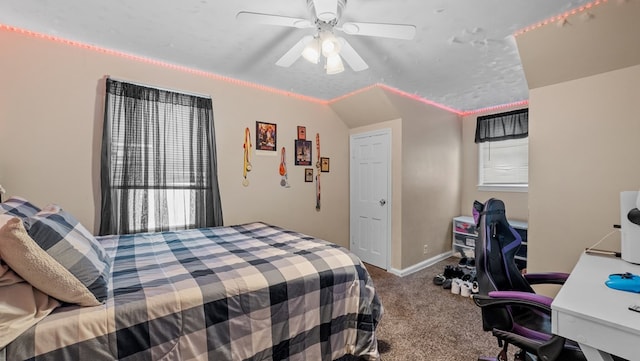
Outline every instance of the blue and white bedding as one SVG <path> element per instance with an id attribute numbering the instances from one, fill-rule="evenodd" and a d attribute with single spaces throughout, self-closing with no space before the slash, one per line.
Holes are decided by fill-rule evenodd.
<path id="1" fill-rule="evenodd" d="M 107 298 L 104 304 L 88 307 L 69 305 L 57 308 L 48 316 L 21 335 L 5 348 L 7 360 L 327 360 L 336 360 L 345 355 L 359 356 L 364 360 L 379 360 L 375 330 L 383 311 L 369 275 L 359 259 L 344 248 L 295 232 L 262 223 L 169 232 L 97 237 L 112 261 Z"/>

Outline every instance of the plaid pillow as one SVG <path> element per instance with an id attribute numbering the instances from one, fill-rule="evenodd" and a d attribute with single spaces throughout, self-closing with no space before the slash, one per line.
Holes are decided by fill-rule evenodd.
<path id="1" fill-rule="evenodd" d="M 95 297 L 77 278 L 50 256 L 29 236 L 24 227 L 23 221 L 17 217 L 4 214 L 0 214 L 0 224 L 4 225 L 0 229 L 0 255 L 2 259 L 0 263 L 4 262 L 17 274 L 38 290 L 61 301 L 86 306 L 94 306 L 102 304 Z"/>
<path id="2" fill-rule="evenodd" d="M 32 217 L 25 220 L 25 227 L 30 237 L 48 254 L 65 268 L 83 284 L 95 297 L 100 303 L 107 299 L 109 274 L 111 266 L 111 261 L 106 252 L 90 232 L 71 215 L 56 205 L 49 205 Z"/>
<path id="3" fill-rule="evenodd" d="M 6 214 L 18 217 L 22 219 L 34 216 L 38 212 L 41 210 L 41 209 L 31 203 L 27 200 L 20 197 L 14 196 L 1 203 L 0 204 L 0 214 Z"/>

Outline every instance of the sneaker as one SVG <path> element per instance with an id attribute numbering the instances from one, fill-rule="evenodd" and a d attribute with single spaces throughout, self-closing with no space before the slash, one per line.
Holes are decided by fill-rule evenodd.
<path id="1" fill-rule="evenodd" d="M 446 279 L 449 279 L 454 278 L 454 267 L 451 265 L 447 265 L 444 267 L 444 271 L 443 274 Z"/>
<path id="2" fill-rule="evenodd" d="M 479 292 L 479 285 L 477 281 L 473 281 L 472 284 L 471 289 L 471 293 L 474 294 L 478 294 Z"/>
<path id="3" fill-rule="evenodd" d="M 463 269 L 458 266 L 454 266 L 452 271 L 453 275 L 452 279 L 453 278 L 461 278 L 463 277 L 465 273 Z"/>
<path id="4" fill-rule="evenodd" d="M 475 270 L 467 270 L 462 278 L 465 281 L 470 281 L 472 282 L 477 280 L 477 275 Z"/>
<path id="5" fill-rule="evenodd" d="M 469 258 L 466 263 L 466 268 L 470 270 L 474 270 L 475 272 L 475 259 L 473 258 Z"/>
<path id="6" fill-rule="evenodd" d="M 443 284 L 446 280 L 445 276 L 443 274 L 439 274 L 434 277 L 433 282 L 434 284 L 439 286 L 443 285 Z"/>
<path id="7" fill-rule="evenodd" d="M 452 279 L 448 278 L 443 282 L 442 287 L 444 289 L 450 289 L 452 286 Z"/>
<path id="8" fill-rule="evenodd" d="M 471 289 L 471 283 L 467 281 L 463 281 L 465 282 L 461 282 L 460 286 L 460 295 L 464 297 L 471 297 L 472 292 Z"/>
<path id="9" fill-rule="evenodd" d="M 462 268 L 466 267 L 468 260 L 468 258 L 467 257 L 463 257 L 459 260 L 458 265 L 458 267 Z"/>
<path id="10" fill-rule="evenodd" d="M 461 290 L 461 286 L 462 282 L 460 279 L 456 278 L 454 279 L 452 279 L 451 286 L 451 293 L 454 294 L 460 294 Z"/>
<path id="11" fill-rule="evenodd" d="M 444 268 L 444 272 L 441 274 L 443 274 L 445 278 L 450 279 L 457 278 L 461 278 L 464 274 L 465 273 L 462 268 L 456 265 L 446 265 Z"/>

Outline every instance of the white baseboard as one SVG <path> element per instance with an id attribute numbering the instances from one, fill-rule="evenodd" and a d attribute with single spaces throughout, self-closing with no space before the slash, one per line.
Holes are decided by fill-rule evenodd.
<path id="1" fill-rule="evenodd" d="M 389 272 L 398 276 L 403 277 L 424 269 L 452 256 L 452 251 L 448 251 L 425 260 L 411 266 L 403 269 L 399 269 L 391 268 Z"/>

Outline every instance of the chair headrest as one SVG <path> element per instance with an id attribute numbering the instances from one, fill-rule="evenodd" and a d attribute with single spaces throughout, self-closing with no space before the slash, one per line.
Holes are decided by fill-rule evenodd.
<path id="1" fill-rule="evenodd" d="M 495 218 L 502 218 L 506 219 L 505 205 L 502 200 L 491 198 L 483 204 L 476 200 L 473 205 L 473 215 L 476 226 L 480 225 L 481 216 L 491 216 L 492 220 Z"/>

